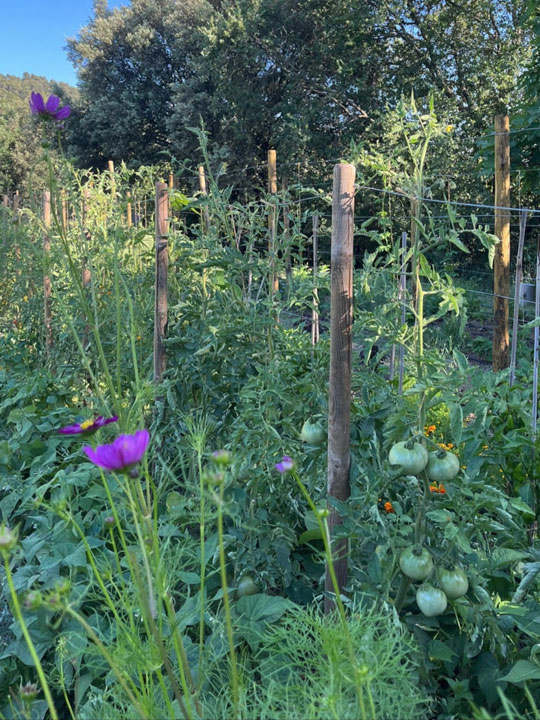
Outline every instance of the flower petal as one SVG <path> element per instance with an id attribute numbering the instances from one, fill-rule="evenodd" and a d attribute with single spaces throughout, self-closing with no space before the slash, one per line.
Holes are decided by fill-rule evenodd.
<path id="1" fill-rule="evenodd" d="M 43 98 L 41 94 L 36 92 L 32 92 L 31 94 L 30 107 L 33 114 L 37 114 L 45 112 L 45 106 Z"/>
<path id="2" fill-rule="evenodd" d="M 63 434 L 77 434 L 81 432 L 82 432 L 81 425 L 77 423 L 58 429 L 58 433 Z"/>
<path id="3" fill-rule="evenodd" d="M 62 120 L 66 118 L 70 115 L 71 111 L 70 106 L 66 105 L 54 113 L 54 116 L 56 120 Z"/>
<path id="4" fill-rule="evenodd" d="M 50 114 L 54 114 L 58 108 L 60 102 L 60 98 L 55 95 L 51 95 L 48 99 L 45 105 L 45 111 Z"/>

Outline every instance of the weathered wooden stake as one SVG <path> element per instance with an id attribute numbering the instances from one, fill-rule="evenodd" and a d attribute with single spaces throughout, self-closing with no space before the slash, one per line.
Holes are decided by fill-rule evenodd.
<path id="1" fill-rule="evenodd" d="M 45 229 L 43 237 L 44 268 L 43 283 L 44 317 L 45 339 L 45 347 L 47 359 L 51 352 L 53 343 L 52 332 L 52 317 L 50 304 L 51 302 L 51 283 L 47 268 L 49 260 L 50 244 L 49 230 L 51 222 L 51 197 L 49 191 L 44 191 L 42 197 L 42 221 Z"/>
<path id="2" fill-rule="evenodd" d="M 350 495 L 349 473 L 350 463 L 350 412 L 351 390 L 352 352 L 353 247 L 354 227 L 354 193 L 355 165 L 342 163 L 334 166 L 332 220 L 331 263 L 330 367 L 328 409 L 328 475 L 327 486 L 328 496 L 344 502 Z M 334 566 L 340 592 L 345 587 L 347 580 L 348 541 L 346 537 L 333 542 Z M 335 509 L 329 506 L 328 526 L 331 539 L 335 527 L 343 523 L 342 518 Z M 328 593 L 333 593 L 330 571 L 326 567 L 325 588 Z M 330 612 L 336 605 L 328 594 L 325 598 L 325 612 Z"/>
<path id="3" fill-rule="evenodd" d="M 174 175 L 171 171 L 169 174 L 169 176 L 168 185 L 169 189 L 174 189 Z"/>
<path id="4" fill-rule="evenodd" d="M 276 207 L 272 201 L 268 216 L 268 224 L 269 234 L 268 249 L 269 253 L 271 270 L 270 275 L 270 293 L 272 297 L 279 291 L 279 280 L 275 269 L 276 263 L 276 232 L 277 216 Z M 277 158 L 275 149 L 269 149 L 267 154 L 268 188 L 268 192 L 274 196 L 277 194 Z"/>
<path id="5" fill-rule="evenodd" d="M 319 319 L 318 308 L 318 290 L 316 286 L 318 271 L 318 235 L 319 217 L 316 213 L 312 218 L 312 232 L 313 272 L 313 281 L 314 285 L 313 294 L 313 304 L 311 330 L 311 337 L 312 345 L 318 344 L 320 337 Z"/>
<path id="6" fill-rule="evenodd" d="M 202 195 L 207 197 L 207 190 L 204 165 L 199 165 L 198 170 L 199 188 Z M 208 232 L 210 228 L 210 223 L 209 210 L 208 205 L 205 204 L 202 209 L 202 226 L 203 232 Z"/>
<path id="7" fill-rule="evenodd" d="M 155 187 L 155 305 L 154 328 L 154 382 L 160 383 L 166 367 L 166 358 L 165 347 L 163 342 L 166 335 L 168 302 L 167 297 L 168 249 L 168 228 L 169 214 L 167 184 L 159 181 Z"/>
<path id="8" fill-rule="evenodd" d="M 127 191 L 126 217 L 127 221 L 127 226 L 129 229 L 132 225 L 132 208 L 131 195 L 131 191 Z"/>
<path id="9" fill-rule="evenodd" d="M 509 308 L 508 298 L 510 293 L 510 214 L 508 210 L 495 209 L 495 221 L 494 234 L 501 240 L 496 246 L 493 266 L 494 272 L 494 323 L 492 367 L 495 372 L 509 367 L 509 332 L 508 328 Z M 509 117 L 505 115 L 496 115 L 495 120 L 495 207 L 510 207 L 510 155 L 509 132 Z"/>
<path id="10" fill-rule="evenodd" d="M 515 378 L 517 351 L 518 322 L 519 318 L 519 309 L 520 289 L 522 277 L 523 259 L 523 253 L 525 237 L 527 215 L 527 211 L 522 211 L 520 215 L 520 221 L 519 240 L 516 263 L 514 302 L 511 352 L 510 369 L 510 374 L 509 383 L 511 387 L 514 384 Z"/>

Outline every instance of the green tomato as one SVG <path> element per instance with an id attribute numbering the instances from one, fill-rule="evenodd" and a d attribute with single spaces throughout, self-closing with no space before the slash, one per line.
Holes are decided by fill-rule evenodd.
<path id="1" fill-rule="evenodd" d="M 406 576 L 414 580 L 424 580 L 430 575 L 433 569 L 433 561 L 431 555 L 427 549 L 419 546 L 411 548 L 407 548 L 400 554 L 399 564 L 402 571 Z"/>
<path id="2" fill-rule="evenodd" d="M 248 595 L 253 595 L 259 592 L 258 588 L 255 582 L 252 577 L 248 575 L 244 575 L 239 582 L 236 590 L 236 594 L 237 598 L 239 598 Z"/>
<path id="3" fill-rule="evenodd" d="M 427 472 L 429 479 L 439 483 L 451 480 L 458 474 L 460 467 L 458 457 L 454 454 L 441 449 L 441 450 L 429 453 L 427 468 Z"/>
<path id="4" fill-rule="evenodd" d="M 405 442 L 399 442 L 392 446 L 389 455 L 389 464 L 401 466 L 401 473 L 407 475 L 415 475 L 421 472 L 426 466 L 428 462 L 428 452 L 422 444 L 410 441 Z"/>
<path id="5" fill-rule="evenodd" d="M 469 586 L 468 578 L 463 570 L 459 566 L 455 566 L 450 569 L 438 569 L 438 575 L 440 584 L 448 599 L 453 600 L 463 596 L 467 593 Z"/>
<path id="6" fill-rule="evenodd" d="M 324 427 L 318 423 L 312 423 L 308 420 L 306 420 L 301 428 L 300 439 L 307 444 L 314 446 L 318 446 L 322 445 L 326 438 L 326 433 Z"/>
<path id="7" fill-rule="evenodd" d="M 431 584 L 427 583 L 419 587 L 416 594 L 416 602 L 421 612 L 427 617 L 433 617 L 441 614 L 446 610 L 447 604 L 447 597 L 443 590 L 433 587 Z"/>

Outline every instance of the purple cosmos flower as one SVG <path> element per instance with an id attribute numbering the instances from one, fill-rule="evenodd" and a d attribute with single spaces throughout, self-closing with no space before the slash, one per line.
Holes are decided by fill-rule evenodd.
<path id="1" fill-rule="evenodd" d="M 46 119 L 52 118 L 57 121 L 61 121 L 65 119 L 69 116 L 71 111 L 68 105 L 58 109 L 60 98 L 52 94 L 45 103 L 44 99 L 40 93 L 32 92 L 29 102 L 30 109 L 33 114 Z"/>
<path id="2" fill-rule="evenodd" d="M 102 445 L 98 446 L 95 450 L 89 446 L 85 446 L 83 449 L 90 461 L 100 467 L 110 471 L 128 471 L 135 465 L 140 462 L 144 455 L 150 439 L 149 432 L 145 429 L 137 431 L 134 435 L 121 435 L 115 439 L 112 444 Z"/>
<path id="3" fill-rule="evenodd" d="M 294 461 L 288 456 L 283 456 L 281 461 L 275 465 L 276 470 L 282 474 L 285 474 L 292 470 L 294 466 Z"/>
<path id="4" fill-rule="evenodd" d="M 94 419 L 85 420 L 81 423 L 76 423 L 62 428 L 57 431 L 61 434 L 65 434 L 70 435 L 83 433 L 88 434 L 93 433 L 104 426 L 117 421 L 119 417 L 115 416 L 106 419 L 101 416 L 99 416 Z"/>

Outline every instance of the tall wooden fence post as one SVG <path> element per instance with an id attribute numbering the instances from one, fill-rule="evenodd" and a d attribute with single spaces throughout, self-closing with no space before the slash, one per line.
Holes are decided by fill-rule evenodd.
<path id="1" fill-rule="evenodd" d="M 50 277 L 48 273 L 48 266 L 50 250 L 50 241 L 49 230 L 51 222 L 51 197 L 49 191 L 44 191 L 42 197 L 42 221 L 44 226 L 43 245 L 43 257 L 44 263 L 43 286 L 44 318 L 45 340 L 45 347 L 47 359 L 50 355 L 53 343 L 52 332 L 51 297 L 51 284 Z"/>
<path id="2" fill-rule="evenodd" d="M 168 251 L 168 226 L 169 216 L 167 183 L 157 182 L 155 188 L 155 304 L 154 327 L 154 380 L 157 384 L 161 381 L 166 365 L 166 357 L 164 341 L 166 333 L 168 302 L 167 297 Z"/>
<path id="3" fill-rule="evenodd" d="M 271 270 L 270 275 L 270 293 L 272 297 L 279 291 L 279 281 L 276 269 L 276 236 L 277 210 L 274 203 L 273 197 L 268 218 L 269 240 L 268 246 Z M 268 188 L 268 192 L 274 197 L 277 193 L 277 158 L 275 149 L 269 149 L 267 154 Z"/>
<path id="4" fill-rule="evenodd" d="M 492 367 L 495 372 L 509 367 L 509 334 L 508 323 L 509 315 L 510 273 L 510 214 L 508 210 L 495 209 L 494 228 L 494 234 L 498 237 L 500 242 L 496 245 L 493 267 L 494 271 L 494 323 Z M 509 132 L 509 117 L 505 115 L 496 115 L 495 122 L 495 208 L 510 207 L 510 155 Z"/>
<path id="5" fill-rule="evenodd" d="M 327 485 L 328 497 L 343 501 L 350 497 L 349 471 L 350 467 L 350 417 L 352 353 L 353 260 L 355 167 L 351 164 L 342 163 L 334 166 L 332 220 L 331 259 L 330 366 L 328 408 L 328 474 Z M 334 567 L 340 592 L 347 583 L 347 566 L 348 544 L 347 537 L 333 542 Z M 331 539 L 335 528 L 344 522 L 338 512 L 330 506 L 328 526 Z M 334 591 L 330 571 L 326 567 L 325 588 L 327 593 Z M 336 604 L 328 594 L 325 598 L 325 612 L 330 612 Z"/>

